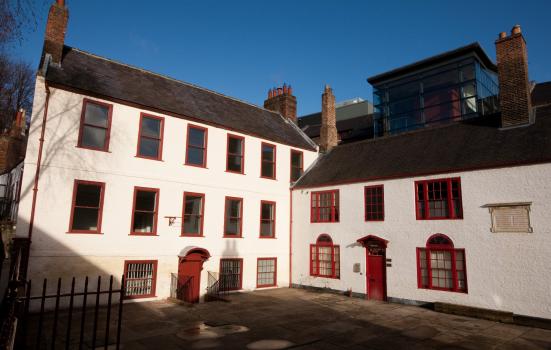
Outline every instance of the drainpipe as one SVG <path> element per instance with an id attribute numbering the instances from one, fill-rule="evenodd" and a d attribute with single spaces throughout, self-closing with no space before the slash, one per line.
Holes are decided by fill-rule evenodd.
<path id="1" fill-rule="evenodd" d="M 293 199 L 292 201 L 293 195 L 293 191 L 291 187 L 290 192 L 290 217 L 289 230 L 290 234 L 289 249 L 289 288 L 293 287 L 292 286 L 292 232 L 293 212 Z"/>
<path id="2" fill-rule="evenodd" d="M 47 119 L 49 102 L 50 94 L 50 90 L 48 85 L 46 81 L 45 82 L 46 97 L 45 101 L 43 117 L 41 129 L 41 133 L 39 141 L 39 147 L 34 182 L 32 203 L 30 221 L 29 220 L 28 241 L 29 239 L 26 257 L 28 262 L 29 257 L 30 253 L 30 245 L 32 241 L 32 237 L 34 224 L 34 220 L 36 205 L 37 196 L 40 171 L 44 140 L 45 131 Z M 25 266 L 25 276 L 27 275 L 28 263 Z"/>

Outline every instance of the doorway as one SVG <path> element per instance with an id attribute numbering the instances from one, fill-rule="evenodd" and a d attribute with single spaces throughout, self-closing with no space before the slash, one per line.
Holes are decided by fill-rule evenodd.
<path id="1" fill-rule="evenodd" d="M 199 302 L 200 292 L 201 272 L 203 268 L 203 264 L 209 257 L 208 252 L 201 249 L 191 251 L 184 256 L 179 258 L 178 275 L 177 298 L 180 300 L 190 303 L 195 303 Z"/>
<path id="2" fill-rule="evenodd" d="M 366 289 L 367 299 L 373 300 L 386 301 L 386 247 L 388 242 L 381 238 L 374 236 L 367 236 L 358 240 L 366 249 Z"/>

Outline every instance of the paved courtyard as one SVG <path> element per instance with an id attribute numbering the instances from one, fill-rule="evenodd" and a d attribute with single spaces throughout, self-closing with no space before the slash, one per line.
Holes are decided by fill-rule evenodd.
<path id="1" fill-rule="evenodd" d="M 153 302 L 125 305 L 122 349 L 156 349 L 160 350 L 183 349 L 321 349 L 551 349 L 551 330 L 547 330 L 504 324 L 478 319 L 438 313 L 419 307 L 368 301 L 331 294 L 284 288 L 230 295 L 229 302 L 213 302 L 189 306 L 173 304 L 168 302 Z"/>

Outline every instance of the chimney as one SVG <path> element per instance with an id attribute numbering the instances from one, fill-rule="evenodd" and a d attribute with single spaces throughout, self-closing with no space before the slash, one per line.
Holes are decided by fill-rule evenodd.
<path id="1" fill-rule="evenodd" d="M 510 37 L 504 32 L 500 33 L 495 43 L 499 82 L 499 95 L 500 99 L 502 127 L 509 127 L 528 124 L 531 119 L 531 102 L 530 85 L 528 77 L 528 67 L 526 43 L 523 36 L 519 25 L 515 25 L 511 31 Z"/>
<path id="2" fill-rule="evenodd" d="M 297 125 L 297 104 L 296 97 L 292 93 L 292 86 L 285 84 L 281 87 L 276 88 L 268 90 L 268 98 L 264 102 L 264 108 L 277 112 L 289 119 Z"/>
<path id="3" fill-rule="evenodd" d="M 330 151 L 333 147 L 337 146 L 338 142 L 338 135 L 336 125 L 336 121 L 335 98 L 333 94 L 332 89 L 326 84 L 324 92 L 322 95 L 322 114 L 321 118 L 320 143 L 320 150 L 326 152 Z"/>
<path id="4" fill-rule="evenodd" d="M 20 108 L 17 112 L 10 131 L 10 135 L 13 137 L 20 137 L 24 134 L 26 125 L 25 114 L 25 110 Z"/>
<path id="5" fill-rule="evenodd" d="M 49 13 L 46 27 L 44 47 L 43 54 L 50 54 L 52 58 L 52 63 L 61 64 L 61 61 L 68 18 L 68 11 L 65 5 L 65 0 L 57 0 L 51 5 Z"/>

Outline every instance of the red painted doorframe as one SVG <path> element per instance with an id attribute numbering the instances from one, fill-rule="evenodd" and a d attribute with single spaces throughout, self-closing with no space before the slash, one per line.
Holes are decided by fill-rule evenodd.
<path id="1" fill-rule="evenodd" d="M 381 261 L 379 262 L 380 268 L 380 277 L 382 285 L 382 298 L 378 298 L 374 300 L 381 300 L 386 301 L 387 297 L 386 263 L 386 249 L 388 241 L 376 236 L 370 235 L 359 239 L 356 241 L 360 243 L 365 247 L 366 255 L 366 299 L 372 299 L 369 292 L 371 287 L 370 283 L 370 265 L 369 261 L 371 255 L 372 259 L 376 256 L 380 256 Z"/>

